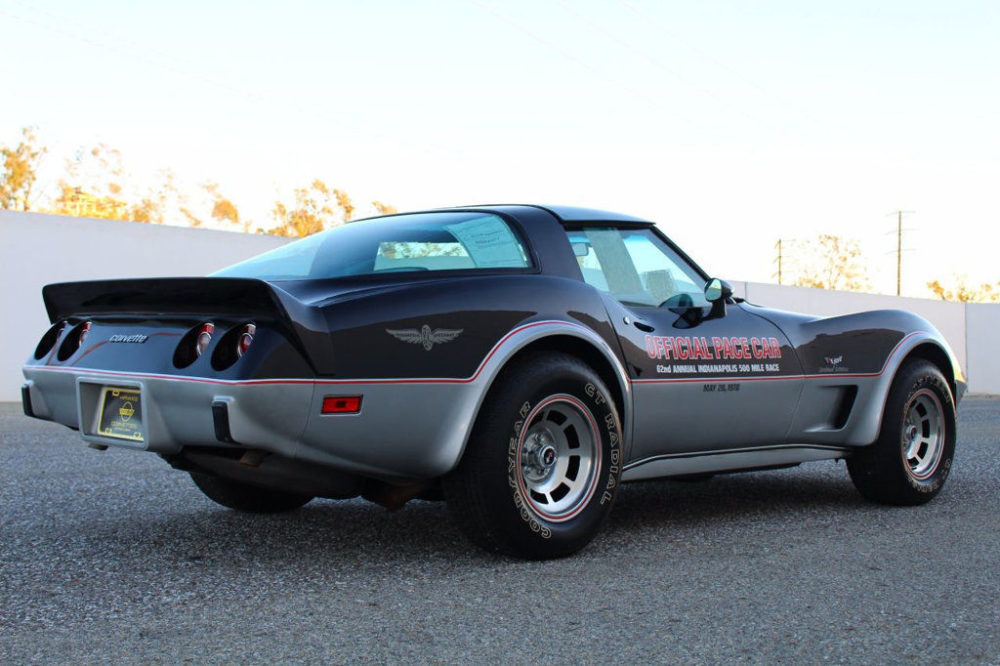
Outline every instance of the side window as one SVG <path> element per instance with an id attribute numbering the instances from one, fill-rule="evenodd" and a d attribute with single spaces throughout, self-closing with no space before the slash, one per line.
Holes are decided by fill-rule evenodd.
<path id="1" fill-rule="evenodd" d="M 567 232 L 585 281 L 596 288 L 606 292 L 624 304 L 655 307 L 662 305 L 673 306 L 708 306 L 703 291 L 702 279 L 694 269 L 689 266 L 666 244 L 647 229 L 584 228 Z"/>

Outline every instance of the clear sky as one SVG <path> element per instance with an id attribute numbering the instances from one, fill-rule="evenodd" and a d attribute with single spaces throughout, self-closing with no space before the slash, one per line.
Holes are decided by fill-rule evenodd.
<path id="1" fill-rule="evenodd" d="M 904 294 L 925 296 L 924 282 L 966 272 L 974 281 L 999 281 L 1000 204 L 1000 1 L 820 1 L 491 0 L 230 2 L 63 1 L 0 0 L 0 143 L 16 142 L 21 125 L 38 124 L 53 174 L 75 147 L 102 141 L 120 149 L 136 180 L 170 167 L 188 187 L 210 178 L 252 218 L 265 225 L 274 200 L 317 177 L 348 191 L 359 203 L 378 198 L 403 210 L 474 203 L 545 202 L 597 207 L 651 217 L 711 273 L 729 278 L 771 281 L 776 241 L 832 233 L 860 240 L 877 290 L 895 288 L 895 219 L 887 214 L 900 208 L 917 212 L 905 219 Z"/>

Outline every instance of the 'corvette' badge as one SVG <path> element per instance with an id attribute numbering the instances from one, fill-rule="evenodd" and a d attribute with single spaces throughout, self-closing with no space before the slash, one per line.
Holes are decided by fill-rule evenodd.
<path id="1" fill-rule="evenodd" d="M 386 329 L 387 333 L 402 341 L 415 344 L 422 344 L 425 350 L 430 351 L 434 344 L 441 344 L 452 341 L 462 333 L 464 329 L 432 329 L 427 325 L 423 325 L 419 330 L 415 328 L 405 329 Z"/>
<path id="2" fill-rule="evenodd" d="M 148 336 L 143 334 L 129 335 L 123 335 L 117 334 L 110 336 L 108 342 L 112 343 L 131 343 L 140 344 L 144 343 L 148 340 Z"/>

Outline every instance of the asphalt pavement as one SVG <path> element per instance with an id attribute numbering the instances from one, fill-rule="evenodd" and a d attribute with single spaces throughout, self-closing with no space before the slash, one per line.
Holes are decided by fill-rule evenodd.
<path id="1" fill-rule="evenodd" d="M 624 486 L 605 532 L 586 550 L 566 560 L 528 563 L 482 554 L 455 529 L 443 504 L 415 501 L 394 514 L 361 500 L 313 502 L 293 514 L 251 517 L 223 509 L 202 496 L 185 474 L 172 470 L 153 454 L 88 449 L 68 428 L 24 418 L 10 405 L 0 406 L 0 663 L 423 663 L 488 662 L 565 664 L 606 662 L 763 663 L 1000 663 L 1000 399 L 978 398 L 962 403 L 956 464 L 942 495 L 922 508 L 889 508 L 868 504 L 854 491 L 843 463 L 819 462 L 788 470 L 724 476 L 700 483 L 646 482 Z"/>

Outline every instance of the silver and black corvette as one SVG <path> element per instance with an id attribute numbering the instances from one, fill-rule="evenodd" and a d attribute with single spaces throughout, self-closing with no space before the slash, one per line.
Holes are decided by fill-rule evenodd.
<path id="1" fill-rule="evenodd" d="M 52 323 L 24 367 L 23 406 L 27 415 L 68 425 L 98 450 L 116 446 L 151 451 L 190 475 L 206 496 L 236 510 L 266 512 L 296 509 L 314 497 L 349 498 L 359 495 L 393 508 L 412 498 L 444 498 L 465 534 L 484 548 L 530 558 L 559 557 L 578 551 L 596 535 L 622 482 L 665 477 L 701 478 L 718 473 L 796 465 L 808 461 L 843 458 L 859 492 L 873 501 L 905 505 L 923 504 L 940 490 L 950 470 L 956 441 L 956 405 L 966 387 L 960 368 L 941 334 L 918 315 L 887 310 L 824 318 L 767 309 L 734 298 L 729 285 L 704 273 L 651 222 L 617 214 L 576 208 L 507 205 L 453 209 L 380 217 L 325 231 L 201 278 L 147 279 L 65 283 L 46 286 L 42 294 Z"/>

